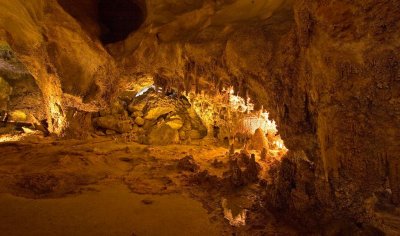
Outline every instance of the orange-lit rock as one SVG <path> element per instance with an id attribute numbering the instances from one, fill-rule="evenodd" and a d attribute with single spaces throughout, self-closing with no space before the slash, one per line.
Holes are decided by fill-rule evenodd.
<path id="1" fill-rule="evenodd" d="M 400 35 L 400 5 L 399 1 L 345 0 L 198 0 L 120 0 L 111 2 L 102 0 L 1 0 L 0 5 L 0 149 L 0 192 L 31 197 L 54 197 L 82 191 L 78 186 L 109 179 L 120 181 L 134 191 L 158 194 L 187 191 L 216 212 L 223 199 L 239 197 L 241 205 L 253 210 L 245 217 L 239 214 L 240 227 L 226 230 L 227 234 L 290 234 L 399 235 L 400 173 L 400 99 Z M 201 171 L 177 176 L 173 159 L 192 154 Z M 262 170 L 246 172 L 244 166 L 228 157 L 240 152 L 254 154 L 253 168 L 260 158 Z M 258 220 L 256 212 L 277 212 L 296 223 L 295 230 L 288 224 L 281 227 L 267 222 L 282 222 L 278 219 Z M 22 135 L 23 128 L 40 130 L 44 135 Z M 228 219 L 235 220 L 234 210 L 219 209 L 217 220 L 223 210 L 230 213 Z M 253 199 L 254 206 L 247 206 L 244 199 Z M 125 152 L 125 145 L 132 145 L 131 152 Z M 246 218 L 249 225 L 242 226 L 242 218 Z M 251 176 L 253 181 L 245 182 L 245 176 Z M 276 232 L 264 231 L 271 226 Z"/>

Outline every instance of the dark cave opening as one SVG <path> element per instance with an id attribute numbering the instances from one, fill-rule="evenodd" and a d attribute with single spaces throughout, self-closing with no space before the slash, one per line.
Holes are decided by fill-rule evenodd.
<path id="1" fill-rule="evenodd" d="M 101 30 L 101 40 L 104 44 L 115 43 L 124 40 L 131 33 L 136 30 L 141 26 L 145 19 L 145 14 L 140 6 L 132 0 L 100 0 L 98 4 L 98 13 L 99 11 L 98 19 L 100 24 Z"/>

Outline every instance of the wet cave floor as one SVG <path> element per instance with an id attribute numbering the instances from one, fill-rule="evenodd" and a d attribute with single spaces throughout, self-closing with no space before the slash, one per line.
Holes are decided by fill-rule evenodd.
<path id="1" fill-rule="evenodd" d="M 96 137 L 84 141 L 76 140 L 61 140 L 52 138 L 34 137 L 23 141 L 0 143 L 0 229 L 1 235 L 138 235 L 297 235 L 296 230 L 288 224 L 267 212 L 263 206 L 263 188 L 259 183 L 229 190 L 220 184 L 228 167 L 227 148 L 204 142 L 191 145 L 148 146 L 107 137 Z M 193 156 L 195 163 L 199 166 L 199 170 L 179 169 L 179 160 L 188 155 Z M 258 161 L 263 169 L 260 173 L 267 173 L 268 163 Z M 269 176 L 260 176 L 266 180 Z"/>

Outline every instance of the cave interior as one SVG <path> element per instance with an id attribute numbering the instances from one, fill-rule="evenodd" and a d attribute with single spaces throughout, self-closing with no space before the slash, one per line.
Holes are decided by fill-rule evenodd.
<path id="1" fill-rule="evenodd" d="M 400 53 L 400 2 L 395 0 L 381 1 L 359 0 L 149 0 L 0 0 L 0 235 L 145 235 L 400 235 Z"/>

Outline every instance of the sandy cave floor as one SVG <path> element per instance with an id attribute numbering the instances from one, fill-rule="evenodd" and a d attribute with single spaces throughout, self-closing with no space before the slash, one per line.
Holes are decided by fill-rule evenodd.
<path id="1" fill-rule="evenodd" d="M 60 140 L 52 138 L 33 137 L 17 142 L 0 143 L 0 232 L 5 235 L 177 235 L 296 235 L 295 230 L 261 208 L 262 189 L 258 185 L 250 186 L 237 190 L 228 191 L 217 185 L 199 184 L 193 180 L 194 173 L 179 170 L 177 166 L 178 160 L 190 154 L 200 166 L 200 171 L 207 170 L 211 176 L 221 177 L 227 169 L 227 149 L 210 144 L 155 146 L 150 146 L 124 142 L 116 138 L 98 137 L 83 141 L 77 140 Z M 247 211 L 246 226 L 234 227 L 225 219 L 221 203 L 223 199 L 227 199 L 229 207 L 234 215 Z M 216 158 L 225 164 L 219 168 L 212 164 Z M 264 162 L 262 174 L 269 166 Z"/>

